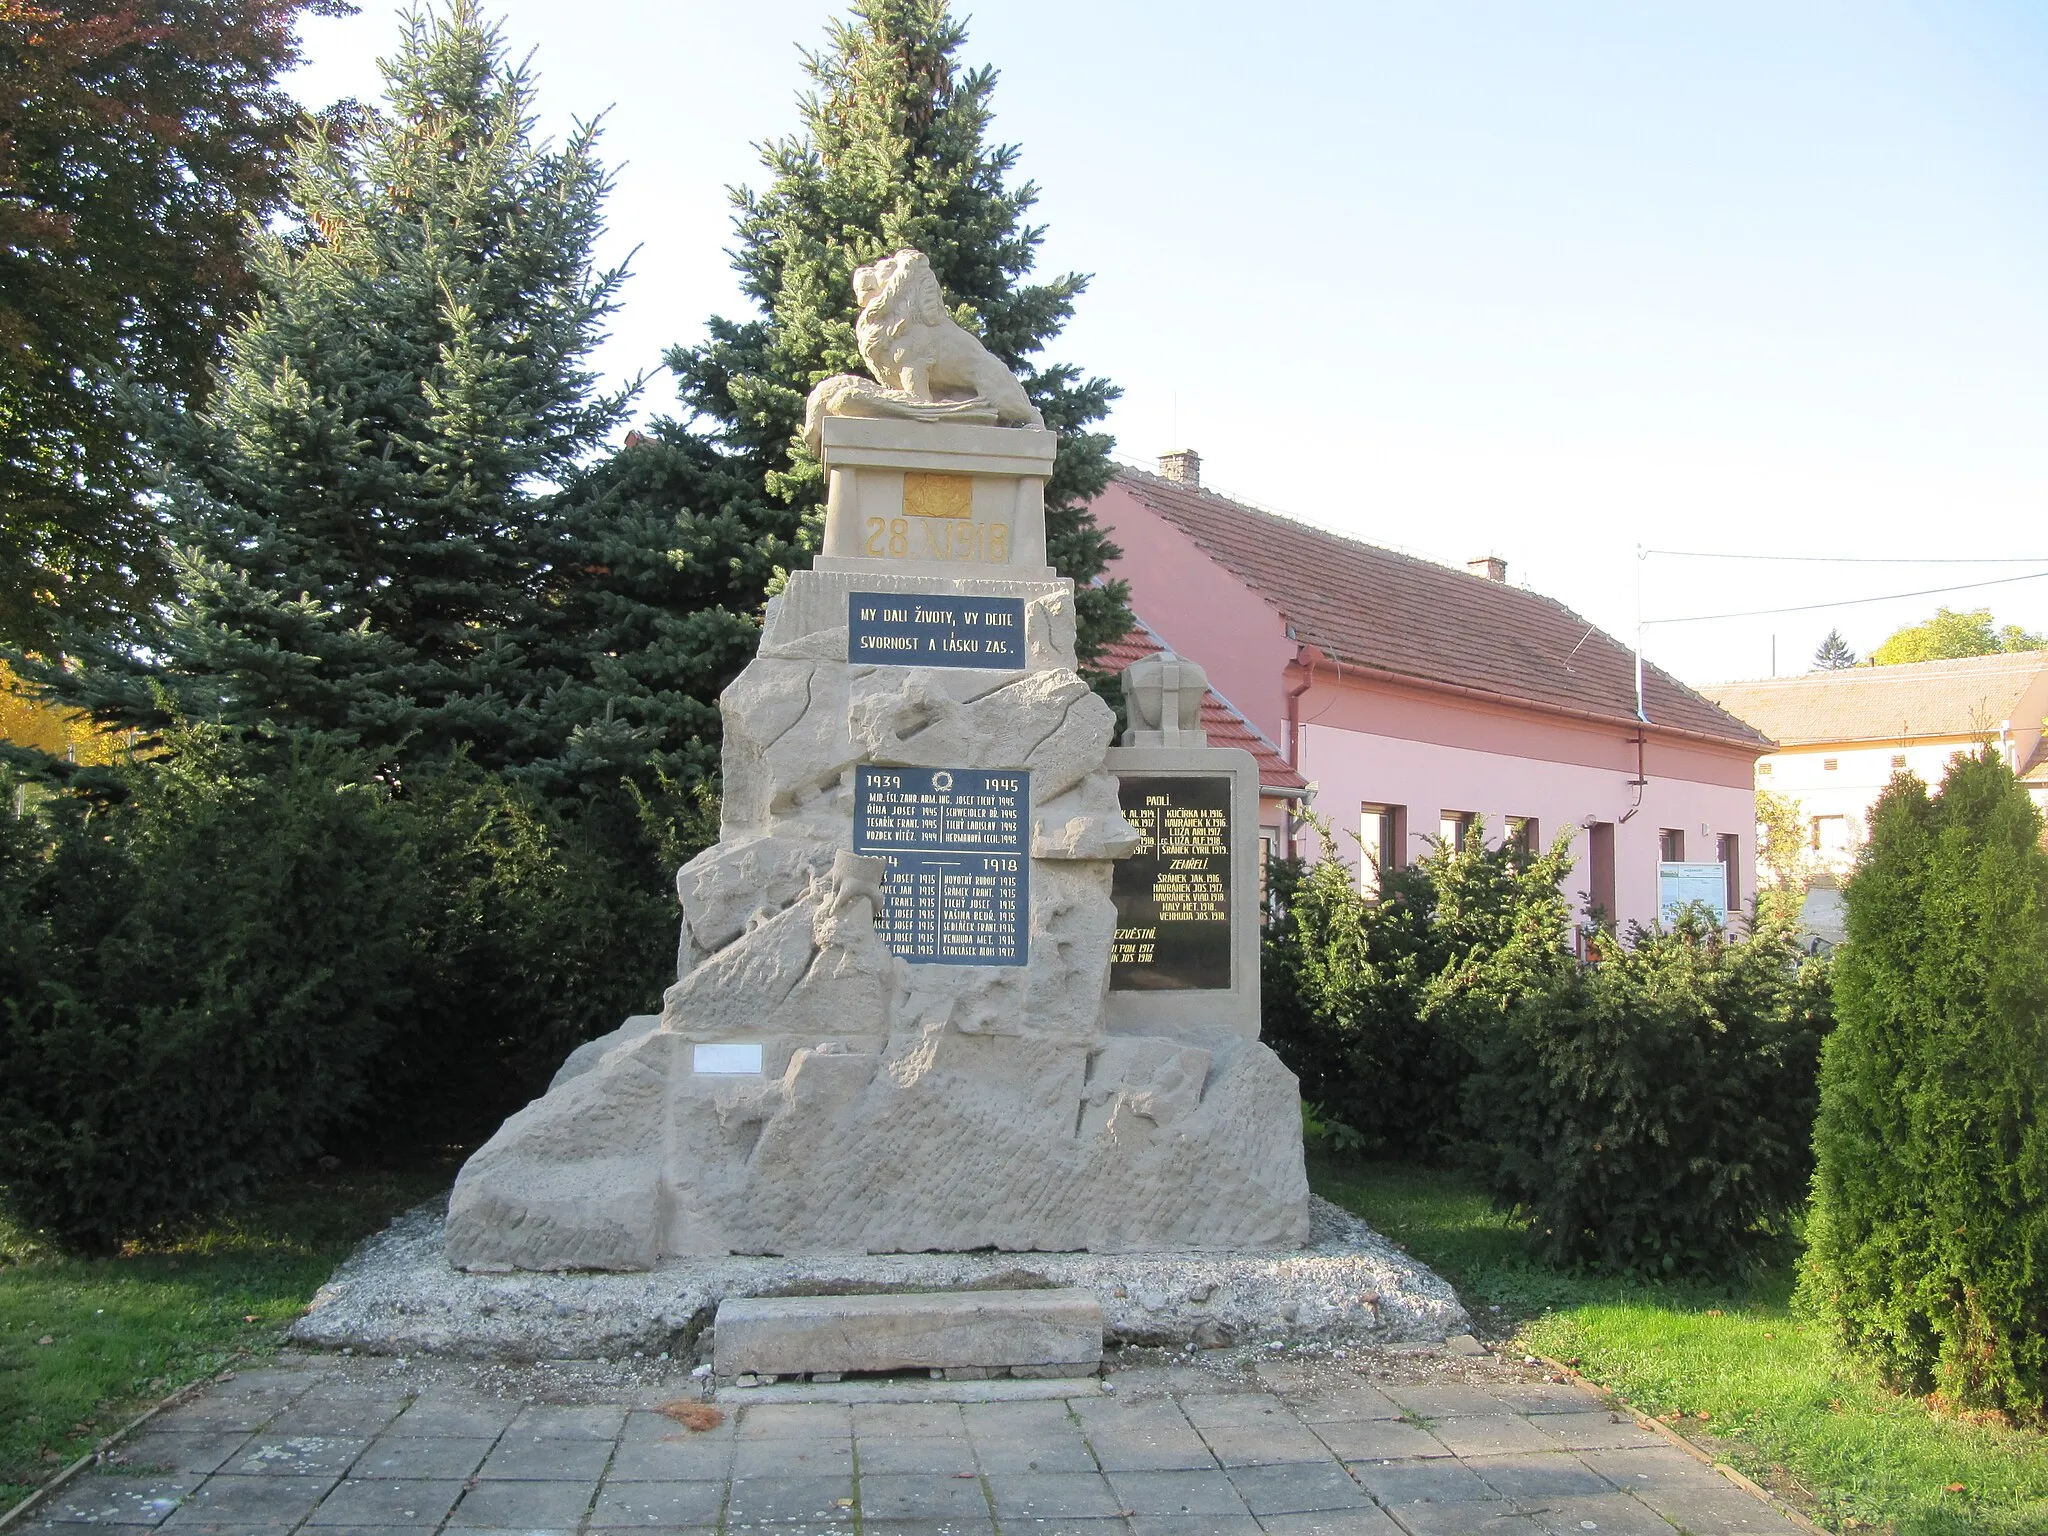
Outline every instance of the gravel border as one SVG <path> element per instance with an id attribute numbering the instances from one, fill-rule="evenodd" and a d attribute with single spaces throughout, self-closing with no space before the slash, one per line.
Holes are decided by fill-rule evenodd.
<path id="1" fill-rule="evenodd" d="M 1330 1201 L 1311 1196 L 1311 1242 L 1287 1253 L 992 1253 L 728 1258 L 671 1262 L 649 1272 L 472 1274 L 452 1269 L 442 1257 L 443 1201 L 423 1203 L 365 1241 L 320 1290 L 289 1336 L 302 1346 L 383 1355 L 420 1354 L 507 1360 L 599 1360 L 640 1355 L 683 1361 L 709 1358 L 710 1324 L 719 1299 L 730 1296 L 870 1291 L 979 1289 L 1048 1285 L 1085 1287 L 1103 1302 L 1107 1344 L 1220 1346 L 1337 1337 L 1373 1344 L 1433 1342 L 1473 1326 L 1450 1285 L 1416 1260 Z"/>

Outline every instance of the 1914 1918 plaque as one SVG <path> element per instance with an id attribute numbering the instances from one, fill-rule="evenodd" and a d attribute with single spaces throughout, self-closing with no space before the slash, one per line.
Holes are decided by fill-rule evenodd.
<path id="1" fill-rule="evenodd" d="M 890 867 L 874 929 L 892 953 L 914 963 L 1019 966 L 1027 962 L 1029 895 L 1025 813 L 1030 793 L 1029 772 L 861 766 L 855 779 L 854 852 L 886 858 Z"/>
<path id="2" fill-rule="evenodd" d="M 1120 798 L 1124 816 L 1142 835 L 1138 850 L 1116 864 L 1112 892 L 1117 912 L 1116 938 L 1112 952 L 1111 986 L 1122 990 L 1227 989 L 1232 985 L 1232 779 L 1229 775 L 1122 776 Z"/>

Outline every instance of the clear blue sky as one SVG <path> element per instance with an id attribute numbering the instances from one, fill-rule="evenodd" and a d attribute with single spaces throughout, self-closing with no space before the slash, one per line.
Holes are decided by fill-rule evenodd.
<path id="1" fill-rule="evenodd" d="M 2033 4 L 1238 4 L 1010 0 L 971 8 L 970 56 L 1000 68 L 997 127 L 1043 190 L 1046 269 L 1093 272 L 1094 285 L 1055 353 L 1125 387 L 1111 424 L 1127 463 L 1196 447 L 1209 484 L 1339 530 L 1454 562 L 1492 551 L 1523 581 L 1626 638 L 1634 626 L 1636 547 L 1847 556 L 2048 556 L 2048 6 Z M 818 3 L 509 0 L 501 10 L 515 48 L 534 51 L 545 130 L 610 107 L 605 155 L 618 169 L 609 254 L 640 248 L 603 365 L 617 375 L 657 370 L 663 349 L 741 307 L 727 262 L 729 183 L 762 181 L 752 143 L 794 128 L 799 44 L 817 44 L 832 8 Z M 1693 682 L 1767 673 L 1775 634 L 1780 671 L 1800 670 L 1832 623 L 1862 652 L 1943 601 L 2048 631 L 2048 579 L 1938 597 L 1649 631 L 1648 654 Z M 1652 617 L 1770 607 L 2010 576 L 2022 567 L 1694 564 L 1654 558 L 1642 569 Z M 396 36 L 392 12 L 370 0 L 359 17 L 307 23 L 308 66 L 293 83 L 309 103 L 377 92 L 373 60 Z M 642 400 L 647 414 L 670 409 L 671 384 L 657 372 Z"/>

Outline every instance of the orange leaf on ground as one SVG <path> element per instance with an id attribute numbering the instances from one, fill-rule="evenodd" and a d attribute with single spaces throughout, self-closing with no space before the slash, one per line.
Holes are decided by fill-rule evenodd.
<path id="1" fill-rule="evenodd" d="M 696 1432 L 708 1431 L 723 1424 L 725 1416 L 721 1408 L 683 1398 L 660 1405 L 658 1411 Z"/>

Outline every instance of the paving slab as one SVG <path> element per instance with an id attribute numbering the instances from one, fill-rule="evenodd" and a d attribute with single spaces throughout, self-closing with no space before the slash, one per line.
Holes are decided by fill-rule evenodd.
<path id="1" fill-rule="evenodd" d="M 899 1474 L 885 1473 L 869 1477 L 864 1468 L 860 1479 L 859 1502 L 864 1527 L 870 1518 L 903 1521 L 987 1520 L 991 1512 L 988 1497 L 978 1477 L 961 1478 L 948 1475 Z"/>
<path id="2" fill-rule="evenodd" d="M 723 1509 L 725 1489 L 721 1483 L 703 1481 L 607 1483 L 599 1495 L 588 1522 L 591 1529 L 670 1527 L 716 1527 Z"/>
<path id="3" fill-rule="evenodd" d="M 165 1523 L 165 1529 L 202 1531 L 263 1531 L 293 1528 L 308 1517 L 340 1479 L 325 1477 L 248 1476 L 217 1474 L 204 1481 Z"/>
<path id="4" fill-rule="evenodd" d="M 1545 1536 L 1586 1536 L 1591 1531 L 1599 1536 L 1675 1536 L 1671 1524 L 1630 1495 L 1618 1492 L 1603 1495 L 1545 1500 L 1524 1508 Z"/>
<path id="5" fill-rule="evenodd" d="M 1267 1515 L 1259 1518 L 1266 1536 L 1405 1536 L 1391 1518 L 1376 1506 L 1368 1502 L 1360 1508 L 1337 1511 L 1319 1511 L 1282 1515 Z"/>
<path id="6" fill-rule="evenodd" d="M 660 1440 L 622 1440 L 613 1454 L 606 1482 L 711 1480 L 723 1483 L 731 1477 L 736 1445 L 730 1440 L 688 1439 L 679 1433 Z"/>
<path id="7" fill-rule="evenodd" d="M 1449 1456 L 1454 1453 L 1430 1431 L 1403 1420 L 1327 1421 L 1309 1426 L 1331 1453 L 1343 1461 L 1406 1459 Z"/>
<path id="8" fill-rule="evenodd" d="M 431 1529 L 439 1524 L 461 1497 L 466 1486 L 462 1479 L 417 1480 L 380 1478 L 343 1480 L 317 1507 L 308 1523 L 314 1529 L 337 1525 L 365 1527 L 423 1525 Z"/>
<path id="9" fill-rule="evenodd" d="M 515 1529 L 525 1526 L 576 1529 L 596 1494 L 595 1480 L 547 1482 L 529 1481 L 480 1482 L 465 1493 L 448 1521 L 450 1528 L 485 1527 Z"/>
<path id="10" fill-rule="evenodd" d="M 1531 1419 L 1512 1415 L 1440 1417 L 1429 1421 L 1429 1432 L 1455 1455 L 1463 1457 L 1489 1456 L 1521 1452 L 1547 1452 L 1559 1449 L 1555 1440 Z"/>
<path id="11" fill-rule="evenodd" d="M 798 1476 L 831 1476 L 851 1478 L 855 1465 L 851 1437 L 819 1437 L 815 1438 L 795 1437 L 756 1440 L 742 1439 L 735 1445 L 731 1476 L 736 1479 L 779 1478 Z"/>
<path id="12" fill-rule="evenodd" d="M 483 1480 L 562 1481 L 597 1481 L 611 1458 L 615 1442 L 608 1439 L 525 1439 L 512 1432 L 502 1439 L 483 1461 L 477 1475 Z"/>
<path id="13" fill-rule="evenodd" d="M 1248 1515 L 1192 1515 L 1179 1514 L 1160 1516 L 1135 1515 L 1129 1518 L 1128 1523 L 1132 1536 L 1258 1536 L 1260 1526 L 1256 1519 Z"/>
<path id="14" fill-rule="evenodd" d="M 731 1524 L 785 1524 L 830 1523 L 842 1518 L 850 1526 L 854 1520 L 851 1472 L 842 1476 L 810 1475 L 735 1479 L 730 1485 L 728 1519 Z"/>
<path id="15" fill-rule="evenodd" d="M 451 1438 L 399 1437 L 387 1433 L 362 1453 L 350 1469 L 354 1477 L 397 1479 L 467 1478 L 476 1473 L 495 1442 L 484 1438 Z"/>
<path id="16" fill-rule="evenodd" d="M 1452 1459 L 1370 1461 L 1351 1465 L 1351 1472 L 1377 1502 L 1399 1514 L 1406 1506 L 1418 1503 L 1451 1503 L 1493 1500 L 1500 1495 L 1462 1462 Z"/>
<path id="17" fill-rule="evenodd" d="M 929 1437 L 959 1437 L 966 1434 L 968 1425 L 966 1413 L 959 1404 L 948 1402 L 918 1402 L 914 1403 L 862 1403 L 851 1406 L 851 1421 L 854 1434 L 859 1438 L 880 1437 L 912 1438 Z M 1056 1416 L 1064 1417 L 1063 1406 Z M 1006 1405 L 981 1405 L 999 1408 Z"/>
<path id="18" fill-rule="evenodd" d="M 131 1474 L 209 1474 L 223 1467 L 248 1440 L 250 1435 L 240 1430 L 200 1431 L 162 1431 L 151 1429 L 126 1442 L 120 1449 L 120 1462 Z"/>
<path id="19" fill-rule="evenodd" d="M 76 1480 L 40 1512 L 47 1525 L 88 1524 L 148 1528 L 159 1525 L 175 1512 L 201 1481 L 198 1475 L 177 1475 L 146 1477 L 89 1475 Z"/>
<path id="20" fill-rule="evenodd" d="M 1544 1414 L 1532 1417 L 1530 1422 L 1559 1446 L 1574 1451 L 1659 1447 L 1667 1445 L 1661 1436 L 1641 1426 L 1631 1416 L 1611 1411 Z"/>
<path id="21" fill-rule="evenodd" d="M 1162 1516 L 1195 1515 L 1244 1515 L 1251 1512 L 1233 1482 L 1221 1471 L 1156 1471 L 1148 1472 L 1114 1472 L 1108 1478 L 1122 1510 L 1129 1515 Z"/>
<path id="22" fill-rule="evenodd" d="M 963 1434 L 951 1437 L 919 1436 L 899 1439 L 885 1436 L 857 1438 L 860 1471 L 864 1488 L 871 1475 L 914 1474 L 940 1476 L 973 1475 L 979 1470 L 974 1444 Z"/>
<path id="23" fill-rule="evenodd" d="M 1371 1507 L 1371 1500 L 1356 1479 L 1334 1461 L 1321 1464 L 1268 1465 L 1233 1469 L 1228 1476 L 1252 1512 L 1259 1517 L 1352 1510 Z"/>
<path id="24" fill-rule="evenodd" d="M 1122 1508 L 1105 1476 L 1093 1473 L 1024 1473 L 987 1476 L 986 1481 L 995 1514 L 1006 1530 L 1012 1519 L 1028 1521 L 1120 1518 Z"/>
<path id="25" fill-rule="evenodd" d="M 307 1536 L 665 1532 L 673 1536 L 1192 1536 L 1664 1536 L 1796 1536 L 1780 1511 L 1579 1387 L 1491 1378 L 1462 1361 L 1371 1359 L 1370 1370 L 1292 1359 L 1275 1364 L 1246 1349 L 1231 1357 L 1168 1359 L 1111 1376 L 1112 1393 L 1069 1382 L 1067 1399 L 934 1396 L 908 1381 L 895 1394 L 847 1401 L 720 1400 L 717 1422 L 697 1431 L 653 1406 L 702 1398 L 680 1365 L 622 1377 L 613 1366 L 450 1368 L 420 1383 L 374 1361 L 305 1369 L 311 1390 L 296 1390 L 290 1371 L 255 1373 L 154 1422 L 118 1454 L 126 1463 L 76 1481 L 37 1515 L 36 1529 L 74 1532 L 83 1524 L 171 1532 L 305 1532 Z M 1010 1383 L 931 1383 L 966 1390 Z"/>
<path id="26" fill-rule="evenodd" d="M 1612 1491 L 1616 1486 L 1569 1453 L 1552 1451 L 1535 1454 L 1492 1455 L 1466 1458 L 1463 1463 L 1502 1496 L 1525 1504 L 1559 1498 L 1598 1496 Z"/>

